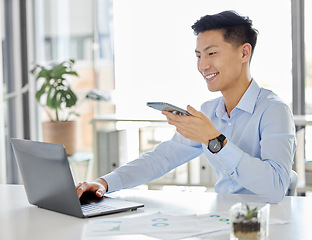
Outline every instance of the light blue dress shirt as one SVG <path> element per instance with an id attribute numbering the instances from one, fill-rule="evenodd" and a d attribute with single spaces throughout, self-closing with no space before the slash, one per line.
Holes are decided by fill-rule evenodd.
<path id="1" fill-rule="evenodd" d="M 109 193 L 125 188 L 130 188 L 150 181 L 160 177 L 171 170 L 185 163 L 202 154 L 206 156 L 210 164 L 217 174 L 217 182 L 215 186 L 215 192 L 223 193 L 255 194 L 269 202 L 276 203 L 282 200 L 289 185 L 291 168 L 296 147 L 295 128 L 292 113 L 287 105 L 280 100 L 278 96 L 271 91 L 260 87 L 253 79 L 251 84 L 228 118 L 223 97 L 205 102 L 201 107 L 201 111 L 210 118 L 217 130 L 226 136 L 227 143 L 218 154 L 212 154 L 205 145 L 185 138 L 177 132 L 171 140 L 161 143 L 151 152 L 145 153 L 137 159 L 125 165 L 102 177 L 108 182 Z"/>

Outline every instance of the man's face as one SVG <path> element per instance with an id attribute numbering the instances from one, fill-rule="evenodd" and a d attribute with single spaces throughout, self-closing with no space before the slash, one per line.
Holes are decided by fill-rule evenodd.
<path id="1" fill-rule="evenodd" d="M 219 91 L 223 92 L 235 89 L 238 82 L 242 75 L 242 47 L 235 47 L 231 44 L 224 41 L 223 32 L 219 30 L 210 30 L 198 34 L 197 40 L 197 44 L 195 52 L 198 59 L 197 66 L 199 71 L 204 78 L 210 91 Z"/>

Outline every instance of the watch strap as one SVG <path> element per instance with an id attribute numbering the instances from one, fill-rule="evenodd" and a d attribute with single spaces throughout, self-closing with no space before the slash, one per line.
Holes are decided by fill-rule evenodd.
<path id="1" fill-rule="evenodd" d="M 220 142 L 222 145 L 223 143 L 226 138 L 223 134 L 220 134 L 217 138 Z"/>
<path id="2" fill-rule="evenodd" d="M 224 140 L 227 138 L 222 134 L 219 135 L 219 136 L 215 138 L 208 141 L 208 145 L 207 149 L 211 152 L 215 154 L 219 152 L 223 147 Z M 217 151 L 210 149 L 210 142 L 212 141 L 218 141 L 220 144 L 220 149 L 217 150 Z"/>

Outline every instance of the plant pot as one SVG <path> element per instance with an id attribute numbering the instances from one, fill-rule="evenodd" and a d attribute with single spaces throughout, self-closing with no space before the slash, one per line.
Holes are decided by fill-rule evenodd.
<path id="1" fill-rule="evenodd" d="M 44 122 L 42 123 L 42 127 L 43 141 L 46 142 L 52 143 L 61 144 L 65 146 L 66 153 L 68 156 L 73 155 L 76 151 L 77 140 L 76 127 L 76 121 L 59 121 L 53 122 L 49 121 L 51 122 Z"/>
<path id="2" fill-rule="evenodd" d="M 257 208 L 256 216 L 246 220 L 247 210 L 246 205 L 241 203 L 237 203 L 231 207 L 230 211 L 230 215 L 231 231 L 230 238 L 231 240 L 246 239 L 254 239 L 263 240 L 268 238 L 269 224 L 269 215 L 270 205 L 268 204 L 263 205 L 259 204 L 248 204 L 251 209 Z"/>

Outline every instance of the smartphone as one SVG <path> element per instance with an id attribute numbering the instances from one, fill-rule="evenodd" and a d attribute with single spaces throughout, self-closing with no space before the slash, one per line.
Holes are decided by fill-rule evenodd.
<path id="1" fill-rule="evenodd" d="M 147 106 L 148 106 L 161 111 L 168 111 L 178 115 L 193 116 L 185 110 L 181 108 L 175 106 L 171 104 L 164 102 L 147 102 Z"/>

